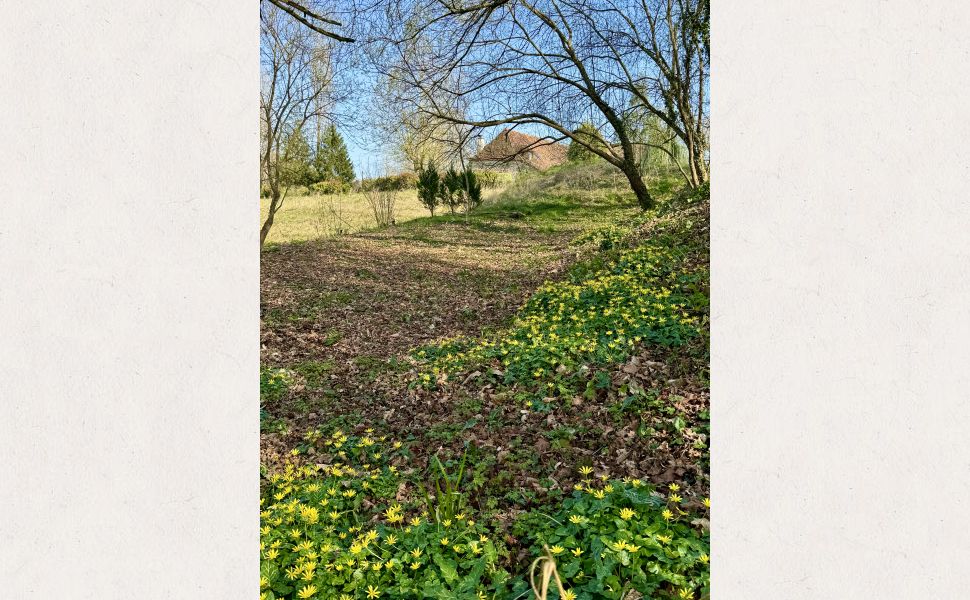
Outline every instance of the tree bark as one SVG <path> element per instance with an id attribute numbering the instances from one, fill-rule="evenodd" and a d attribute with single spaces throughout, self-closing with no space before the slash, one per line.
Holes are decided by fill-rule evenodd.
<path id="1" fill-rule="evenodd" d="M 650 210 L 655 206 L 655 202 L 649 192 L 640 172 L 635 163 L 632 159 L 627 159 L 622 169 L 626 176 L 636 197 L 638 204 L 642 210 Z"/>
<path id="2" fill-rule="evenodd" d="M 274 190 L 271 197 L 271 203 L 269 209 L 267 218 L 264 222 L 260 230 L 260 248 L 264 245 L 266 239 L 272 227 L 276 213 L 279 207 L 280 201 L 279 193 Z"/>

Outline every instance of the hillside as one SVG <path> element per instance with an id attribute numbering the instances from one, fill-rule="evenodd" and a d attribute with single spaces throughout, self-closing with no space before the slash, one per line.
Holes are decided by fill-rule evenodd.
<path id="1" fill-rule="evenodd" d="M 704 593 L 707 579 L 708 406 L 708 223 L 706 199 L 673 193 L 673 182 L 660 182 L 662 208 L 644 215 L 608 169 L 561 169 L 520 183 L 471 215 L 419 219 L 382 230 L 302 244 L 276 246 L 264 253 L 262 285 L 262 458 L 265 474 L 264 544 L 285 539 L 284 524 L 312 506 L 341 506 L 329 527 L 304 531 L 329 549 L 311 562 L 358 571 L 361 551 L 372 548 L 371 560 L 393 565 L 396 551 L 387 536 L 432 557 L 398 574 L 354 578 L 332 573 L 333 590 L 393 589 L 403 597 L 420 592 L 428 597 L 515 597 L 526 584 L 527 567 L 545 543 L 575 597 L 624 597 L 627 590 L 688 598 Z M 284 574 L 303 563 L 297 550 L 263 560 L 264 574 L 275 597 L 290 597 L 301 588 Z"/>

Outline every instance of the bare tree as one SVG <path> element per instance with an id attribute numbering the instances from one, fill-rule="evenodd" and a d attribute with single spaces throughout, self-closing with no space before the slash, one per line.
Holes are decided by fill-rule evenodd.
<path id="1" fill-rule="evenodd" d="M 341 22 L 321 15 L 318 10 L 313 9 L 306 3 L 302 3 L 291 0 L 265 0 L 276 7 L 300 24 L 314 32 L 340 42 L 354 42 L 354 39 L 333 32 L 331 28 L 344 26 Z M 262 8 L 263 0 L 259 0 Z"/>
<path id="2" fill-rule="evenodd" d="M 630 111 L 645 111 L 662 121 L 687 147 L 689 169 L 686 173 L 689 184 L 696 186 L 707 180 L 708 101 L 706 96 L 709 62 L 707 27 L 709 20 L 706 0 L 399 0 L 384 5 L 383 16 L 371 31 L 370 39 L 379 49 L 375 67 L 419 93 L 419 100 L 411 100 L 413 110 L 431 117 L 474 128 L 510 125 L 544 129 L 543 143 L 571 139 L 620 169 L 625 176 L 644 210 L 655 204 L 639 169 L 637 142 L 628 127 Z M 581 121 L 592 121 L 600 133 L 593 137 L 573 133 Z M 408 51 L 418 37 L 427 45 L 420 54 Z M 466 108 L 459 115 L 452 109 L 457 104 Z"/>
<path id="3" fill-rule="evenodd" d="M 261 184 L 269 190 L 269 210 L 260 232 L 260 244 L 264 243 L 291 184 L 295 183 L 292 157 L 288 155 L 295 145 L 290 143 L 292 136 L 302 135 L 307 122 L 326 118 L 331 107 L 330 84 L 333 80 L 332 63 L 328 47 L 315 32 L 286 17 L 283 11 L 272 4 L 261 6 L 261 93 L 260 97 L 261 161 Z"/>

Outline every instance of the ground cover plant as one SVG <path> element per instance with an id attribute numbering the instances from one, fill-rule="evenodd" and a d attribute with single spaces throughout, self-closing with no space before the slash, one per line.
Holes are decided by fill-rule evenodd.
<path id="1" fill-rule="evenodd" d="M 674 179 L 657 181 L 658 208 L 643 214 L 611 171 L 593 162 L 518 178 L 470 213 L 418 218 L 383 229 L 296 244 L 278 244 L 263 251 L 261 404 L 263 480 L 261 524 L 263 598 L 534 598 L 529 577 L 537 559 L 553 564 L 563 590 L 551 586 L 547 598 L 705 598 L 708 594 L 708 223 L 705 190 L 682 192 Z"/>
<path id="2" fill-rule="evenodd" d="M 269 476 L 261 500 L 260 579 L 261 599 L 290 598 L 516 598 L 530 593 L 524 572 L 514 564 L 502 530 L 485 516 L 469 508 L 453 514 L 429 510 L 428 503 L 400 498 L 409 478 L 397 465 L 404 463 L 408 452 L 401 442 L 389 442 L 385 436 L 351 436 L 339 430 L 328 436 L 311 435 L 306 440 L 326 451 L 326 464 L 293 466 Z M 589 477 L 593 471 L 586 468 L 572 495 L 547 511 L 533 511 L 520 516 L 513 528 L 536 553 L 543 550 L 556 560 L 565 586 L 562 598 L 626 598 L 629 590 L 669 597 L 690 598 L 707 591 L 709 541 L 703 529 L 691 524 L 691 512 L 684 510 L 678 486 L 672 484 L 665 498 L 640 480 L 613 481 Z"/>

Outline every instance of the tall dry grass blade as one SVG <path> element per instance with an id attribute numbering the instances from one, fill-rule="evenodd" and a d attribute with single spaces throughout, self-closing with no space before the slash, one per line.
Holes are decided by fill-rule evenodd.
<path id="1" fill-rule="evenodd" d="M 547 600 L 548 592 L 550 581 L 554 578 L 557 589 L 559 593 L 559 598 L 563 598 L 565 594 L 565 590 L 556 567 L 556 562 L 551 553 L 547 545 L 543 545 L 545 555 L 538 558 L 532 563 L 529 575 L 531 587 L 537 600 Z M 537 565 L 541 568 L 540 579 L 540 586 L 536 586 L 535 579 Z"/>

